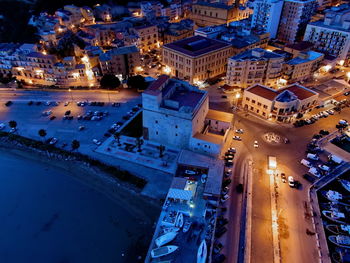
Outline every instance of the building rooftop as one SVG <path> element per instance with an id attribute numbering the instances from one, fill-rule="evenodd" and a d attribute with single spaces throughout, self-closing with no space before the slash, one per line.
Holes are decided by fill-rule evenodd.
<path id="1" fill-rule="evenodd" d="M 137 53 L 139 52 L 137 47 L 134 45 L 130 45 L 132 46 L 127 46 L 115 48 L 102 54 L 99 57 L 101 62 L 110 60 L 112 56 L 123 55 L 124 55 L 132 53 Z"/>
<path id="2" fill-rule="evenodd" d="M 300 85 L 296 84 L 293 84 L 281 89 L 277 90 L 258 84 L 255 85 L 247 89 L 249 92 L 269 100 L 275 100 L 277 96 L 279 96 L 282 92 L 283 94 L 284 92 L 283 98 L 281 97 L 279 101 L 283 101 L 286 97 L 286 95 L 288 95 L 288 99 L 290 99 L 292 94 L 288 93 L 284 93 L 286 91 L 292 92 L 298 99 L 303 100 L 312 96 L 317 95 L 317 93 Z"/>
<path id="3" fill-rule="evenodd" d="M 195 57 L 203 55 L 203 54 L 212 52 L 220 49 L 229 47 L 230 45 L 229 43 L 222 41 L 207 38 L 200 36 L 194 36 L 189 38 L 188 38 L 164 45 L 164 47 L 177 51 L 189 56 Z"/>
<path id="4" fill-rule="evenodd" d="M 286 64 L 290 65 L 294 65 L 301 64 L 316 60 L 324 56 L 324 55 L 325 54 L 313 51 L 312 51 L 311 50 L 306 52 L 301 52 L 298 57 L 296 57 L 286 62 Z"/>
<path id="5" fill-rule="evenodd" d="M 209 109 L 208 113 L 207 114 L 206 119 L 218 120 L 224 122 L 232 122 L 233 118 L 233 114 L 225 112 Z"/>
<path id="6" fill-rule="evenodd" d="M 230 58 L 230 59 L 237 60 L 249 60 L 253 59 L 260 60 L 264 60 L 274 58 L 282 58 L 283 56 L 279 54 L 273 52 L 260 48 L 254 48 L 256 49 L 248 50 L 246 51 L 238 54 Z"/>
<path id="7" fill-rule="evenodd" d="M 46 59 L 52 59 L 57 58 L 53 55 L 46 54 L 48 55 L 43 54 L 40 52 L 32 52 L 28 54 L 27 57 L 32 57 Z"/>
<path id="8" fill-rule="evenodd" d="M 234 8 L 234 6 L 232 5 L 228 5 L 221 3 L 216 3 L 202 2 L 198 2 L 193 4 L 196 5 L 211 7 L 216 8 L 229 10 Z"/>
<path id="9" fill-rule="evenodd" d="M 290 44 L 286 45 L 286 48 L 288 48 L 300 51 L 308 50 L 313 47 L 314 44 L 310 42 L 306 41 L 301 41 L 299 42 L 294 44 Z"/>

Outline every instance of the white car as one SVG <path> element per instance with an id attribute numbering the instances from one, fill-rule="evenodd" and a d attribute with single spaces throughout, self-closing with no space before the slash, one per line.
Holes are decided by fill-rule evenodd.
<path id="1" fill-rule="evenodd" d="M 3 123 L 1 123 L 0 126 L 0 130 L 4 129 L 6 125 Z"/>
<path id="2" fill-rule="evenodd" d="M 340 121 L 339 119 L 339 124 L 342 125 L 346 125 L 347 127 L 348 123 L 346 120 L 341 119 Z"/>
<path id="3" fill-rule="evenodd" d="M 254 148 L 258 148 L 259 147 L 258 142 L 259 141 L 254 141 Z"/>
<path id="4" fill-rule="evenodd" d="M 290 187 L 294 187 L 295 186 L 295 182 L 293 177 L 292 176 L 288 176 L 288 183 Z"/>
<path id="5" fill-rule="evenodd" d="M 324 165 L 318 165 L 319 168 L 324 171 L 328 172 L 330 169 L 328 166 Z"/>
<path id="6" fill-rule="evenodd" d="M 243 134 L 244 132 L 244 130 L 242 129 L 238 129 L 234 131 L 239 134 Z"/>
<path id="7" fill-rule="evenodd" d="M 64 103 L 64 106 L 68 106 L 70 102 L 69 103 L 68 101 Z"/>
<path id="8" fill-rule="evenodd" d="M 327 114 L 334 115 L 334 110 L 331 109 L 326 112 L 329 113 Z"/>
<path id="9" fill-rule="evenodd" d="M 223 203 L 228 200 L 230 196 L 228 194 L 224 194 L 226 195 L 222 196 L 221 201 Z"/>
<path id="10" fill-rule="evenodd" d="M 190 175 L 194 175 L 197 173 L 195 171 L 191 170 L 185 170 L 185 174 Z"/>
<path id="11" fill-rule="evenodd" d="M 229 186 L 228 188 L 227 186 L 222 189 L 222 194 L 224 195 L 228 194 L 229 190 Z"/>
<path id="12" fill-rule="evenodd" d="M 46 106 L 50 106 L 51 102 L 49 101 L 48 100 L 45 104 Z"/>
<path id="13" fill-rule="evenodd" d="M 309 168 L 311 167 L 311 163 L 308 161 L 304 159 L 303 158 L 300 162 L 301 164 Z"/>
<path id="14" fill-rule="evenodd" d="M 57 143 L 58 139 L 54 137 L 54 138 L 51 139 L 49 143 L 51 145 L 55 145 L 53 144 Z"/>
<path id="15" fill-rule="evenodd" d="M 232 147 L 230 148 L 228 148 L 228 152 L 236 153 L 236 148 Z"/>
<path id="16" fill-rule="evenodd" d="M 98 139 L 94 139 L 92 140 L 94 144 L 99 145 L 101 145 L 101 141 L 97 140 Z"/>
<path id="17" fill-rule="evenodd" d="M 307 156 L 307 158 L 313 160 L 317 160 L 315 161 L 319 160 L 319 158 L 316 154 L 308 153 Z"/>
<path id="18" fill-rule="evenodd" d="M 330 115 L 325 111 L 322 112 L 322 113 L 324 117 L 328 117 Z"/>
<path id="19" fill-rule="evenodd" d="M 242 140 L 240 136 L 234 136 L 233 139 L 236 140 L 241 141 Z"/>

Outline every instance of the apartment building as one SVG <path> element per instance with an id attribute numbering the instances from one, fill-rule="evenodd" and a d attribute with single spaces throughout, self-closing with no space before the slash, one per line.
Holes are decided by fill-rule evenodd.
<path id="1" fill-rule="evenodd" d="M 187 24 L 181 22 L 177 23 L 171 23 L 168 28 L 164 31 L 163 36 L 163 44 L 167 44 L 193 36 L 194 33 L 193 28 L 193 24 L 191 23 L 185 23 Z"/>
<path id="2" fill-rule="evenodd" d="M 271 38 L 276 38 L 279 23 L 282 12 L 283 5 L 284 1 L 282 0 L 256 0 L 253 4 L 253 13 L 251 21 L 251 27 L 256 29 L 263 30 L 269 33 Z"/>
<path id="3" fill-rule="evenodd" d="M 293 84 L 282 89 L 277 90 L 258 84 L 257 84 L 244 90 L 242 105 L 243 109 L 259 116 L 265 119 L 278 122 L 289 123 L 293 121 L 299 113 L 303 114 L 309 111 L 316 106 L 319 94 L 298 84 Z"/>
<path id="4" fill-rule="evenodd" d="M 203 81 L 209 78 L 215 77 L 215 76 L 226 73 L 227 63 L 228 57 L 232 56 L 232 48 L 230 44 L 226 42 L 202 37 L 203 36 L 194 36 L 178 41 L 164 45 L 162 51 L 163 63 L 169 67 L 172 76 L 194 83 L 199 81 Z"/>
<path id="5" fill-rule="evenodd" d="M 235 86 L 242 88 L 246 88 L 255 84 L 261 84 L 272 87 L 276 86 L 278 81 L 282 75 L 282 65 L 284 61 L 284 57 L 276 53 L 259 48 L 254 48 L 256 49 L 249 50 L 229 58 L 228 61 L 227 76 L 226 80 L 228 85 Z"/>
<path id="6" fill-rule="evenodd" d="M 305 80 L 311 77 L 314 72 L 318 70 L 322 61 L 324 57 L 324 54 L 310 50 L 306 52 L 300 52 L 298 56 L 286 62 L 283 66 L 283 77 L 288 83 L 292 83 Z"/>
<path id="7" fill-rule="evenodd" d="M 134 75 L 136 67 L 140 65 L 140 56 L 139 51 L 136 46 L 127 46 L 123 47 L 115 48 L 100 55 L 99 58 L 101 70 L 102 74 L 106 74 L 109 73 L 117 75 L 121 75 L 123 78 L 132 75 Z"/>
<path id="8" fill-rule="evenodd" d="M 251 13 L 251 10 L 242 6 L 238 7 L 235 5 L 228 5 L 221 3 L 199 2 L 193 4 L 192 9 L 191 19 L 194 20 L 195 24 L 199 27 L 204 27 L 208 26 L 217 25 L 227 24 L 231 22 L 243 19 L 248 18 Z"/>
<path id="9" fill-rule="evenodd" d="M 304 35 L 307 24 L 309 23 L 314 12 L 317 4 L 317 0 L 285 0 L 284 3 L 280 20 L 278 32 L 277 39 L 285 43 L 293 43 L 302 39 L 303 35 Z"/>
<path id="10" fill-rule="evenodd" d="M 146 52 L 148 52 L 153 49 L 157 49 L 159 48 L 158 29 L 156 25 L 144 25 L 140 26 L 137 26 L 130 29 L 138 38 L 137 42 L 137 46 L 142 54 Z"/>
<path id="11" fill-rule="evenodd" d="M 324 53 L 337 57 L 338 63 L 349 65 L 350 53 L 350 23 L 348 19 L 350 12 L 350 4 L 345 4 L 337 7 L 333 7 L 330 9 L 325 11 L 325 18 L 308 24 L 305 32 L 304 39 L 306 41 L 312 42 L 317 50 Z"/>
<path id="12" fill-rule="evenodd" d="M 143 138 L 160 144 L 167 145 L 182 149 L 187 149 L 206 154 L 216 156 L 219 154 L 224 143 L 228 137 L 228 133 L 231 127 L 232 118 L 232 114 L 210 110 L 208 93 L 193 86 L 184 81 L 173 79 L 166 75 L 162 75 L 155 81 L 150 86 L 142 95 L 143 115 Z"/>

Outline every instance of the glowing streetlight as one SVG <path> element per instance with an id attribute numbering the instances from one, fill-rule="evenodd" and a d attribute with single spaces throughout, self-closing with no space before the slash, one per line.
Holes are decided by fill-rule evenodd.
<path id="1" fill-rule="evenodd" d="M 163 69 L 163 72 L 166 74 L 170 74 L 171 72 L 171 68 L 169 66 L 165 66 Z"/>
<path id="2" fill-rule="evenodd" d="M 72 103 L 73 101 L 73 97 L 70 87 L 69 90 L 68 90 L 70 94 L 71 98 Z"/>
<path id="3" fill-rule="evenodd" d="M 241 96 L 241 94 L 240 93 L 236 93 L 235 98 L 238 100 Z"/>

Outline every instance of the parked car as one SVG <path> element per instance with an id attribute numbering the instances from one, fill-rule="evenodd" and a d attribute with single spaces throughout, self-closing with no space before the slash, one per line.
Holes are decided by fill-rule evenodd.
<path id="1" fill-rule="evenodd" d="M 242 129 L 236 129 L 235 132 L 239 134 L 243 134 L 244 132 L 244 130 Z"/>
<path id="2" fill-rule="evenodd" d="M 7 101 L 5 104 L 6 107 L 8 107 L 12 105 L 14 103 L 11 101 Z"/>
<path id="3" fill-rule="evenodd" d="M 56 117 L 57 116 L 52 116 L 51 115 L 50 120 L 54 120 Z"/>
<path id="4" fill-rule="evenodd" d="M 212 261 L 214 263 L 221 263 L 225 262 L 226 258 L 226 256 L 222 254 L 219 254 L 215 256 Z"/>
<path id="5" fill-rule="evenodd" d="M 292 176 L 288 176 L 288 183 L 290 187 L 295 187 L 295 182 L 293 177 Z"/>
<path id="6" fill-rule="evenodd" d="M 71 113 L 70 109 L 69 111 L 68 109 L 65 113 L 65 115 L 70 115 Z"/>
<path id="7" fill-rule="evenodd" d="M 236 140 L 241 141 L 242 140 L 240 136 L 234 136 L 233 139 Z"/>
<path id="8" fill-rule="evenodd" d="M 195 171 L 191 170 L 185 170 L 184 173 L 188 175 L 196 175 L 197 173 Z"/>
<path id="9" fill-rule="evenodd" d="M 79 126 L 78 130 L 81 131 L 85 129 L 85 126 Z"/>
<path id="10" fill-rule="evenodd" d="M 313 177 L 308 174 L 304 174 L 303 177 L 304 179 L 311 183 L 314 183 L 315 181 L 314 177 Z"/>
<path id="11" fill-rule="evenodd" d="M 220 238 L 226 231 L 227 233 L 227 228 L 223 226 L 223 227 L 217 229 L 215 233 L 215 237 L 218 238 Z"/>
<path id="12" fill-rule="evenodd" d="M 254 141 L 254 148 L 258 148 L 259 147 L 258 142 L 259 141 Z"/>
<path id="13" fill-rule="evenodd" d="M 98 139 L 94 139 L 92 140 L 94 144 L 99 145 L 101 145 L 101 141 L 97 140 Z"/>
<path id="14" fill-rule="evenodd" d="M 66 101 L 64 104 L 64 106 L 68 106 L 70 102 Z"/>
<path id="15" fill-rule="evenodd" d="M 286 177 L 285 173 L 281 173 L 281 179 L 283 183 L 286 183 Z"/>
<path id="16" fill-rule="evenodd" d="M 230 147 L 232 148 L 228 148 L 228 152 L 236 153 L 236 148 Z"/>
<path id="17" fill-rule="evenodd" d="M 214 245 L 213 251 L 215 253 L 213 254 L 217 254 L 222 250 L 223 246 L 220 242 L 216 242 Z"/>
<path id="18" fill-rule="evenodd" d="M 308 161 L 304 159 L 303 158 L 300 162 L 301 164 L 309 168 L 311 167 L 311 163 Z"/>
<path id="19" fill-rule="evenodd" d="M 229 190 L 229 187 L 227 186 L 223 188 L 222 191 L 223 196 L 224 195 L 228 194 Z"/>
<path id="20" fill-rule="evenodd" d="M 323 164 L 322 165 L 318 165 L 318 167 L 322 170 L 326 172 L 329 172 L 330 168 L 327 166 Z"/>
<path id="21" fill-rule="evenodd" d="M 308 153 L 307 156 L 307 158 L 313 160 L 317 160 L 315 161 L 319 160 L 319 158 L 316 154 Z"/>

